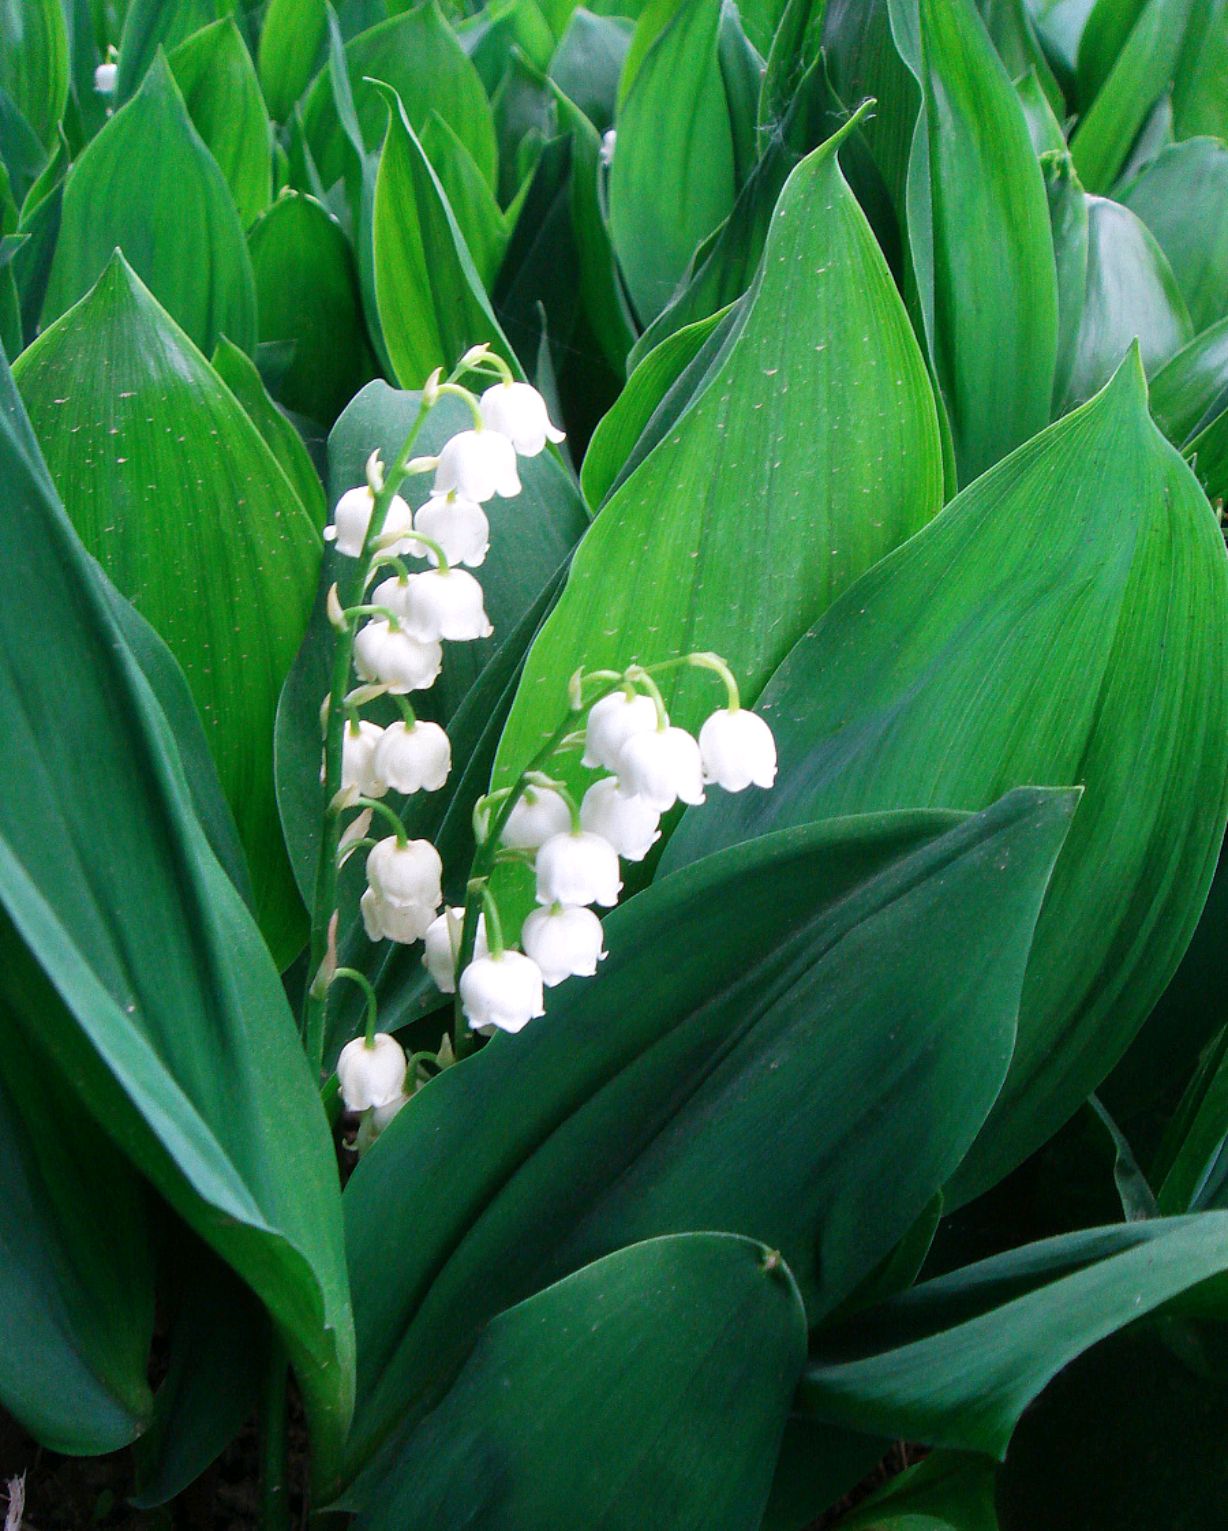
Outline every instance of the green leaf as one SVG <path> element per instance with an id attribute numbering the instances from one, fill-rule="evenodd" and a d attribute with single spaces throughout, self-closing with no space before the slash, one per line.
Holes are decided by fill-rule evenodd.
<path id="1" fill-rule="evenodd" d="M 896 1477 L 849 1517 L 841 1520 L 841 1531 L 1000 1531 L 995 1505 L 994 1471 L 991 1465 L 980 1459 L 938 1452 Z"/>
<path id="2" fill-rule="evenodd" d="M 733 137 L 717 53 L 720 7 L 705 0 L 684 0 L 649 49 L 619 107 L 617 150 L 610 170 L 609 213 L 612 239 L 633 305 L 644 324 L 650 322 L 669 300 L 697 245 L 730 214 L 735 196 Z M 689 104 L 685 113 L 676 109 L 681 98 Z"/>
<path id="3" fill-rule="evenodd" d="M 292 341 L 294 356 L 276 388 L 280 403 L 326 428 L 376 370 L 364 322 L 353 253 L 338 223 L 315 198 L 293 191 L 283 193 L 250 231 L 250 252 L 259 304 L 259 335 L 261 343 Z"/>
<path id="4" fill-rule="evenodd" d="M 1066 140 L 1060 123 L 1055 116 L 1039 82 L 1035 70 L 1031 70 L 1016 81 L 1016 89 L 1026 117 L 1033 146 L 1038 156 L 1051 152 L 1064 152 L 1066 147 Z M 1059 310 L 1060 306 L 1060 287 L 1059 283 Z"/>
<path id="5" fill-rule="evenodd" d="M 703 1531 L 712 1526 L 750 1531 L 759 1526 L 788 1406 L 805 1354 L 805 1314 L 786 1266 L 760 1243 L 723 1233 L 693 1233 L 636 1244 L 597 1261 L 498 1316 L 482 1334 L 458 1378 L 438 1406 L 389 1460 L 383 1481 L 366 1487 L 368 1531 L 423 1531 L 444 1526 L 480 1525 L 490 1531 L 526 1531 L 546 1525 L 615 1528 L 642 1524 L 646 1508 L 672 1531 Z M 498 1406 L 509 1395 L 518 1401 L 515 1410 Z"/>
<path id="6" fill-rule="evenodd" d="M 847 1297 L 905 1234 L 964 1151 L 994 1097 L 1010 1056 L 1019 989 L 1037 909 L 1076 794 L 1022 791 L 973 819 L 946 814 L 896 815 L 812 825 L 740 847 L 658 882 L 611 913 L 605 923 L 609 953 L 597 981 L 560 987 L 543 1022 L 491 1044 L 417 1093 L 346 1188 L 348 1238 L 362 1255 L 353 1268 L 363 1364 L 350 1467 L 426 1409 L 487 1318 L 591 1260 L 634 1240 L 687 1230 L 741 1229 L 781 1250 L 803 1291 L 811 1325 Z M 518 1104 L 511 1116 L 496 1106 L 511 1090 Z"/>
<path id="7" fill-rule="evenodd" d="M 224 174 L 244 228 L 268 206 L 272 198 L 272 145 L 270 125 L 251 57 L 232 16 L 227 16 L 189 37 L 170 54 L 168 60 L 194 125 Z"/>
<path id="8" fill-rule="evenodd" d="M 159 1193 L 254 1288 L 280 1328 L 303 1387 L 322 1467 L 336 1451 L 347 1422 L 352 1392 L 353 1343 L 331 1136 L 275 970 L 249 913 L 207 846 L 167 723 L 111 615 L 110 604 L 60 506 L 5 368 L 0 367 L 0 406 L 6 597 L 0 604 L 0 641 L 9 682 L 0 694 L 0 774 L 14 788 L 0 797 L 0 900 L 27 949 L 0 964 L 6 996 L 28 1035 L 54 1054 L 81 1100 Z M 122 348 L 112 346 L 111 387 L 121 375 Z M 32 631 L 46 629 L 55 643 L 31 642 Z"/>
<path id="9" fill-rule="evenodd" d="M 1176 136 L 1183 139 L 1202 135 L 1228 137 L 1228 100 L 1222 87 L 1228 68 L 1228 0 L 1208 0 L 1194 12 L 1176 74 L 1173 103 Z"/>
<path id="10" fill-rule="evenodd" d="M 219 15 L 219 0 L 128 0 L 123 13 L 123 27 L 119 42 L 115 99 L 123 103 L 141 88 L 148 74 L 154 67 L 157 52 L 161 49 L 168 52 L 192 34 L 217 19 Z"/>
<path id="11" fill-rule="evenodd" d="M 490 185 L 495 183 L 497 152 L 491 107 L 476 71 L 434 0 L 426 1 L 363 32 L 344 47 L 346 70 L 355 101 L 362 138 L 368 152 L 378 147 L 384 135 L 386 115 L 381 94 L 363 81 L 369 78 L 386 83 L 398 92 L 414 132 L 420 132 L 433 111 L 439 112 L 462 141 Z M 347 147 L 326 68 L 317 78 L 307 98 L 304 119 L 309 141 L 326 187 L 345 173 Z"/>
<path id="12" fill-rule="evenodd" d="M 1165 254 L 1198 332 L 1228 316 L 1228 232 L 1218 215 L 1228 197 L 1228 145 L 1215 139 L 1201 138 L 1175 144 L 1161 152 L 1119 195 L 1119 200 L 1147 224 Z"/>
<path id="13" fill-rule="evenodd" d="M 839 100 L 853 104 L 872 96 L 877 104 L 865 123 L 864 136 L 898 213 L 903 216 L 907 171 L 920 102 L 916 81 L 902 60 L 893 37 L 890 0 L 827 0 L 823 17 L 822 41 L 831 83 Z"/>
<path id="14" fill-rule="evenodd" d="M 224 176 L 192 124 L 181 94 L 164 57 L 155 60 L 138 94 L 113 116 L 70 169 L 64 193 L 61 226 L 42 316 L 44 327 L 91 290 L 117 247 L 170 314 L 198 347 L 209 352 L 222 332 L 247 351 L 254 345 L 256 314 L 252 271 L 239 221 Z"/>
<path id="15" fill-rule="evenodd" d="M 1063 94 L 1038 38 L 1026 0 L 977 0 L 978 8 L 994 46 L 1010 76 L 1017 81 L 1028 75 L 1032 78 L 1054 116 L 1059 119 L 1066 115 Z"/>
<path id="16" fill-rule="evenodd" d="M 1083 191 L 1068 152 L 1045 153 L 1041 161 L 1048 199 L 1057 282 L 1059 316 L 1057 357 L 1054 375 L 1052 410 L 1054 417 L 1061 414 L 1071 390 L 1072 377 L 1081 359 L 1080 342 L 1089 284 L 1089 209 L 1092 202 Z"/>
<path id="17" fill-rule="evenodd" d="M 1074 781 L 1085 785 L 1085 798 L 1045 903 L 1023 997 L 1017 1048 L 1002 1100 L 953 1190 L 958 1202 L 991 1184 L 1052 1134 L 1108 1072 L 1159 997 L 1189 941 L 1206 895 L 1228 808 L 1217 743 L 1228 720 L 1228 565 L 1215 519 L 1187 468 L 1148 418 L 1141 367 L 1132 356 L 1108 388 L 961 493 L 933 523 L 860 580 L 796 646 L 760 699 L 780 749 L 780 780 L 772 793 L 743 795 L 714 813 L 688 812 L 666 851 L 662 870 L 774 829 L 823 816 L 922 805 L 980 808 L 1014 783 Z"/>
<path id="18" fill-rule="evenodd" d="M 580 109 L 600 133 L 613 125 L 619 77 L 626 59 L 633 28 L 629 21 L 621 17 L 598 16 L 580 6 L 572 14 L 549 65 L 549 75 L 563 93 Z"/>
<path id="19" fill-rule="evenodd" d="M 441 186 L 398 98 L 389 92 L 387 130 L 375 185 L 372 235 L 375 296 L 384 343 L 397 380 L 405 387 L 419 388 L 437 366 L 451 367 L 473 344 L 489 341 L 516 371 L 519 364 L 496 319 L 463 236 Z"/>
<path id="20" fill-rule="evenodd" d="M 1228 405 L 1228 322 L 1227 318 L 1197 336 L 1171 358 L 1150 380 L 1151 408 L 1156 420 L 1174 445 L 1184 448 L 1200 430 L 1211 423 Z"/>
<path id="21" fill-rule="evenodd" d="M 799 1390 L 799 1405 L 819 1419 L 849 1427 L 1002 1458 L 1021 1413 L 1059 1371 L 1096 1342 L 1228 1270 L 1228 1212 L 1184 1218 L 1158 1219 L 1070 1234 L 1023 1247 L 927 1282 L 881 1306 L 844 1330 L 820 1338 Z"/>
<path id="22" fill-rule="evenodd" d="M 697 395 L 607 502 L 577 551 L 563 596 L 535 643 L 499 755 L 497 782 L 511 781 L 563 719 L 566 703 L 561 679 L 577 669 L 654 662 L 696 648 L 724 654 L 751 700 L 809 621 L 861 572 L 930 519 L 941 493 L 940 451 L 932 395 L 916 342 L 880 251 L 839 170 L 833 141 L 798 165 L 781 196 L 758 277 Z M 676 672 L 662 678 L 668 702 L 682 726 L 693 726 L 714 705 L 710 678 Z M 748 514 L 753 505 L 771 506 L 770 518 Z M 799 283 L 799 270 L 818 274 Z"/>
<path id="23" fill-rule="evenodd" d="M 1047 56 L 1064 89 L 1073 95 L 1078 53 L 1082 35 L 1095 0 L 1029 0 L 1029 5 L 1038 35 Z"/>
<path id="24" fill-rule="evenodd" d="M 248 356 L 223 337 L 212 357 L 212 368 L 238 400 L 265 441 L 317 529 L 322 530 L 329 517 L 323 485 L 299 432 L 266 391 L 260 372 Z"/>
<path id="25" fill-rule="evenodd" d="M 421 147 L 437 177 L 445 199 L 452 211 L 464 242 L 471 255 L 480 284 L 487 291 L 493 285 L 506 249 L 510 231 L 493 192 L 469 152 L 446 121 L 436 113 L 431 113 L 420 137 Z"/>
<path id="26" fill-rule="evenodd" d="M 0 0 L 0 89 L 6 92 L 44 147 L 52 148 L 67 97 L 69 77 L 69 48 L 64 13 L 58 0 Z"/>
<path id="27" fill-rule="evenodd" d="M 2 1000 L 5 1045 L 0 1050 L 0 1272 L 5 1298 L 0 1310 L 0 1401 L 42 1445 L 59 1452 L 86 1455 L 116 1450 L 132 1441 L 144 1427 L 152 1405 L 145 1371 L 153 1326 L 152 1260 L 140 1183 L 92 1118 L 64 1100 L 71 1088 L 50 1059 L 36 1052 L 7 1004 Z M 9 959 L 16 943 L 6 917 L 0 924 L 0 948 Z"/>
<path id="28" fill-rule="evenodd" d="M 286 122 L 318 70 L 325 50 L 327 35 L 326 0 L 270 0 L 261 31 L 257 54 L 258 75 L 269 111 L 276 122 Z"/>
<path id="29" fill-rule="evenodd" d="M 1172 1152 L 1158 1196 L 1160 1208 L 1165 1214 L 1200 1211 L 1209 1208 L 1224 1209 L 1228 1203 L 1228 1033 L 1222 1032 L 1209 1047 L 1192 1082 L 1175 1113 L 1171 1127 L 1180 1129 L 1178 1141 Z"/>
<path id="30" fill-rule="evenodd" d="M 1228 497 L 1228 411 L 1222 412 L 1188 444 L 1187 454 L 1209 498 L 1217 502 Z"/>
<path id="31" fill-rule="evenodd" d="M 1057 290 L 1044 184 L 1022 107 L 1012 84 L 969 0 L 891 0 L 892 19 L 901 52 L 921 87 L 924 101 L 910 160 L 907 200 L 909 240 L 931 362 L 950 422 L 959 482 L 964 485 L 1043 428 L 1049 419 L 1057 350 Z"/>
<path id="32" fill-rule="evenodd" d="M 1077 99 L 1086 109 L 1111 74 L 1133 28 L 1147 4 L 1147 0 L 1094 0 L 1080 37 L 1077 59 L 1076 88 Z"/>
<path id="33" fill-rule="evenodd" d="M 320 553 L 319 535 L 273 456 L 237 402 L 118 255 L 88 298 L 42 335 L 20 358 L 16 373 L 30 416 L 76 529 L 121 592 L 150 620 L 184 668 L 247 853 L 262 925 L 276 954 L 287 962 L 298 946 L 302 916 L 281 842 L 273 792 L 272 729 L 277 696 L 306 626 Z"/>

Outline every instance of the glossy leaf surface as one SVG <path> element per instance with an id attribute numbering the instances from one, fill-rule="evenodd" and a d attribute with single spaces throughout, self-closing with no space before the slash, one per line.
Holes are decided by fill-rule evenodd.
<path id="1" fill-rule="evenodd" d="M 1120 193 L 1120 200 L 1149 227 L 1168 259 L 1198 333 L 1228 316 L 1228 228 L 1219 216 L 1228 198 L 1228 145 L 1214 139 L 1202 138 L 1175 144 L 1160 153 L 1135 180 Z"/>

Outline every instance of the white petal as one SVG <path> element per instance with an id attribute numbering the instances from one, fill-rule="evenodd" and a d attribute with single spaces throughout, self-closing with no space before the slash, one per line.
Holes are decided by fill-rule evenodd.
<path id="1" fill-rule="evenodd" d="M 610 908 L 616 903 L 622 885 L 617 854 L 609 843 L 596 834 L 580 831 L 556 835 L 542 845 L 536 857 L 537 899 L 542 904 L 586 905 L 594 902 Z"/>
<path id="2" fill-rule="evenodd" d="M 544 983 L 551 988 L 571 976 L 593 976 L 599 961 L 606 957 L 601 923 L 598 917 L 588 908 L 560 906 L 533 910 L 526 918 L 522 928 L 522 942 L 526 952 L 540 967 Z"/>
<path id="3" fill-rule="evenodd" d="M 387 1105 L 403 1091 L 407 1064 L 406 1055 L 394 1037 L 385 1033 L 376 1033 L 369 1046 L 361 1036 L 350 1042 L 341 1050 L 336 1069 L 341 1094 L 347 1109 L 359 1111 Z"/>

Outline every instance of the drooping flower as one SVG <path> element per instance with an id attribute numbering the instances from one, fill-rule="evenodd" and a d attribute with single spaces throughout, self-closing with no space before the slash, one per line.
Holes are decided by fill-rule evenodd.
<path id="1" fill-rule="evenodd" d="M 407 1066 L 406 1054 L 394 1036 L 386 1033 L 376 1033 L 369 1044 L 363 1036 L 346 1044 L 339 1055 L 336 1070 L 341 1096 L 348 1110 L 359 1111 L 387 1106 L 403 1093 Z"/>
<path id="2" fill-rule="evenodd" d="M 401 721 L 388 726 L 376 747 L 374 766 L 377 775 L 393 790 L 404 794 L 437 790 L 445 784 L 451 768 L 451 746 L 446 732 L 436 722 L 418 721 L 412 724 Z"/>
<path id="3" fill-rule="evenodd" d="M 451 641 L 469 641 L 489 636 L 494 631 L 484 610 L 482 587 L 472 575 L 463 570 L 449 567 L 432 569 L 411 575 L 401 591 L 401 619 L 406 631 L 421 642 L 428 643 L 443 639 Z"/>
<path id="4" fill-rule="evenodd" d="M 533 910 L 524 921 L 521 938 L 525 951 L 541 969 L 544 985 L 553 987 L 571 976 L 592 976 L 596 971 L 597 965 L 606 955 L 601 920 L 588 908 L 557 904 Z"/>
<path id="5" fill-rule="evenodd" d="M 507 949 L 474 960 L 461 972 L 460 993 L 464 1012 L 474 1030 L 495 1028 L 515 1033 L 531 1020 L 544 1014 L 543 978 L 538 965 L 522 953 Z"/>
<path id="6" fill-rule="evenodd" d="M 521 492 L 514 445 L 499 431 L 485 428 L 461 432 L 447 442 L 439 454 L 433 484 L 433 493 L 438 496 L 454 493 L 460 498 L 482 504 L 495 496 L 512 497 Z"/>
<path id="7" fill-rule="evenodd" d="M 383 736 L 383 729 L 376 724 L 363 720 L 358 722 L 356 727 L 347 720 L 342 731 L 341 788 L 355 788 L 363 796 L 370 798 L 381 798 L 388 792 L 388 785 L 378 774 L 374 760 L 375 752 Z"/>
<path id="8" fill-rule="evenodd" d="M 537 901 L 541 904 L 585 905 L 595 903 L 608 907 L 615 905 L 622 885 L 617 853 L 610 844 L 598 835 L 582 830 L 557 834 L 542 845 L 536 857 Z"/>
<path id="9" fill-rule="evenodd" d="M 660 814 L 644 800 L 623 791 L 616 777 L 603 777 L 588 788 L 581 803 L 580 814 L 582 827 L 608 841 L 621 858 L 634 862 L 642 861 L 660 836 Z"/>
<path id="10" fill-rule="evenodd" d="M 629 740 L 637 734 L 657 730 L 658 716 L 655 702 L 648 696 L 638 693 L 630 695 L 620 689 L 600 700 L 589 710 L 585 733 L 585 749 L 582 762 L 587 767 L 603 767 L 618 774 L 621 768 L 622 752 Z"/>
<path id="11" fill-rule="evenodd" d="M 752 712 L 740 708 L 735 711 L 724 709 L 713 712 L 702 725 L 698 738 L 703 765 L 705 781 L 714 783 L 732 792 L 741 791 L 752 784 L 769 789 L 774 783 L 777 772 L 777 749 L 770 727 L 763 718 Z"/>
<path id="12" fill-rule="evenodd" d="M 523 382 L 502 381 L 487 389 L 480 399 L 480 409 L 485 425 L 510 439 L 520 456 L 536 456 L 543 450 L 547 440 L 557 443 L 563 441 L 565 433 L 554 426 L 549 419 L 546 402 L 538 390 Z"/>
<path id="13" fill-rule="evenodd" d="M 434 845 L 423 839 L 407 840 L 402 843 L 390 835 L 372 847 L 368 855 L 366 869 L 370 887 L 382 901 L 397 906 L 418 904 L 430 906 L 432 920 L 441 903 L 442 861 Z"/>
<path id="14" fill-rule="evenodd" d="M 524 788 L 522 794 L 512 808 L 503 827 L 500 838 L 502 843 L 509 848 L 535 851 L 553 836 L 567 832 L 571 826 L 571 811 L 565 799 L 553 789 L 529 785 Z"/>
<path id="15" fill-rule="evenodd" d="M 453 906 L 444 910 L 429 927 L 424 938 L 423 964 L 430 976 L 442 993 L 449 994 L 456 992 L 455 969 L 461 946 L 465 910 L 460 906 Z M 489 954 L 484 914 L 479 914 L 473 955 L 476 960 Z"/>
<path id="16" fill-rule="evenodd" d="M 335 542 L 338 552 L 355 558 L 361 554 L 374 506 L 374 496 L 369 486 L 364 485 L 348 490 L 339 500 L 335 509 L 333 524 L 324 529 L 324 540 Z M 381 548 L 398 553 L 412 552 L 412 513 L 406 501 L 395 494 L 390 501 L 378 542 Z"/>
<path id="17" fill-rule="evenodd" d="M 407 694 L 413 691 L 428 689 L 434 683 L 442 666 L 442 649 L 438 642 L 422 641 L 400 627 L 394 629 L 386 619 L 368 621 L 355 636 L 353 653 L 355 667 L 361 679 L 386 685 L 392 694 Z"/>
<path id="18" fill-rule="evenodd" d="M 360 897 L 360 909 L 367 938 L 374 942 L 388 940 L 399 944 L 412 945 L 423 938 L 435 916 L 436 909 L 430 905 L 417 903 L 393 904 L 381 898 L 375 890 L 369 886 Z"/>
<path id="19" fill-rule="evenodd" d="M 448 564 L 463 564 L 476 568 L 482 565 L 488 552 L 490 531 L 488 518 L 478 503 L 455 495 L 444 496 L 434 495 L 416 512 L 415 527 L 418 532 L 440 545 Z M 423 550 L 432 563 L 437 562 L 436 555 L 429 549 Z"/>
<path id="20" fill-rule="evenodd" d="M 689 804 L 704 802 L 703 769 L 699 745 L 694 737 L 681 728 L 671 726 L 637 734 L 629 740 L 622 752 L 622 768 L 619 773 L 624 790 L 641 798 L 656 811 L 664 813 L 679 800 Z"/>

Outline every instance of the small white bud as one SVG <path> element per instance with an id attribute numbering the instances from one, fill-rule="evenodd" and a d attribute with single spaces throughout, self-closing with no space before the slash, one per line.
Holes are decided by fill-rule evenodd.
<path id="1" fill-rule="evenodd" d="M 777 772 L 777 749 L 770 727 L 762 717 L 744 709 L 733 711 L 723 709 L 713 712 L 702 726 L 698 739 L 703 765 L 705 781 L 714 783 L 732 792 L 741 791 L 752 784 L 769 789 L 774 783 Z"/>
<path id="2" fill-rule="evenodd" d="M 402 907 L 412 904 L 430 906 L 430 921 L 442 902 L 441 882 L 442 864 L 438 851 L 429 841 L 420 839 L 399 843 L 395 836 L 389 836 L 372 847 L 367 858 L 366 870 L 371 889 L 380 900 L 394 907 Z"/>
<path id="3" fill-rule="evenodd" d="M 375 751 L 383 735 L 382 727 L 367 721 L 359 721 L 356 731 L 347 719 L 342 730 L 342 752 L 341 789 L 354 788 L 362 797 L 381 798 L 388 792 L 387 784 L 379 777 L 374 764 Z"/>
<path id="4" fill-rule="evenodd" d="M 437 917 L 425 934 L 424 941 L 423 965 L 442 993 L 451 994 L 456 991 L 455 968 L 460 950 L 465 912 L 463 907 L 455 906 L 447 909 Z M 484 915 L 479 913 L 473 958 L 485 957 L 489 954 Z"/>
<path id="5" fill-rule="evenodd" d="M 460 568 L 434 569 L 411 575 L 403 592 L 403 622 L 406 632 L 423 643 L 440 640 L 467 641 L 488 637 L 493 631 L 484 608 L 482 587 L 474 577 Z"/>
<path id="6" fill-rule="evenodd" d="M 549 839 L 559 834 L 565 833 L 571 828 L 571 811 L 565 799 L 557 792 L 548 788 L 526 786 L 521 796 L 510 811 L 500 836 L 501 843 L 508 848 L 535 851 Z"/>
<path id="7" fill-rule="evenodd" d="M 591 976 L 595 974 L 598 962 L 606 956 L 601 920 L 588 908 L 557 905 L 537 908 L 527 916 L 522 927 L 522 943 L 526 952 L 541 969 L 544 985 L 553 987 L 571 976 Z"/>
<path id="8" fill-rule="evenodd" d="M 397 1099 L 403 1092 L 407 1065 L 405 1052 L 394 1037 L 386 1033 L 376 1033 L 369 1046 L 363 1037 L 355 1038 L 341 1050 L 336 1068 L 340 1092 L 347 1108 L 355 1112 L 386 1106 Z"/>
<path id="9" fill-rule="evenodd" d="M 480 409 L 485 426 L 509 438 L 520 456 L 536 456 L 543 450 L 547 440 L 557 443 L 564 439 L 564 434 L 549 421 L 547 405 L 541 394 L 528 384 L 519 382 L 500 382 L 485 390 L 480 401 Z"/>
<path id="10" fill-rule="evenodd" d="M 615 154 L 617 133 L 615 128 L 610 128 L 603 134 L 599 151 L 600 162 L 607 167 L 611 165 Z"/>
<path id="11" fill-rule="evenodd" d="M 617 854 L 609 843 L 596 834 L 580 830 L 556 835 L 541 846 L 536 859 L 537 901 L 541 904 L 585 905 L 595 903 L 608 907 L 615 905 L 622 885 Z"/>
<path id="12" fill-rule="evenodd" d="M 622 768 L 619 773 L 624 790 L 643 799 L 652 808 L 663 814 L 679 800 L 691 804 L 704 802 L 703 771 L 699 746 L 695 738 L 681 728 L 671 727 L 638 734 L 629 740 L 622 753 Z"/>
<path id="13" fill-rule="evenodd" d="M 629 739 L 637 734 L 655 731 L 658 725 L 656 705 L 652 698 L 639 693 L 629 696 L 621 689 L 595 703 L 589 712 L 586 725 L 583 764 L 589 767 L 603 767 L 618 774 L 621 768 L 622 753 Z"/>
<path id="14" fill-rule="evenodd" d="M 94 90 L 100 95 L 109 96 L 115 93 L 117 78 L 117 64 L 113 62 L 104 62 L 96 67 L 94 74 Z"/>
<path id="15" fill-rule="evenodd" d="M 324 540 L 335 542 L 338 552 L 354 558 L 361 554 L 374 506 L 374 497 L 369 486 L 363 485 L 352 489 L 343 494 L 334 511 L 334 522 L 324 530 Z M 412 529 L 412 514 L 408 505 L 401 497 L 394 495 L 391 499 L 378 542 L 379 547 L 405 553 L 412 552 L 412 540 L 408 535 Z"/>
<path id="16" fill-rule="evenodd" d="M 529 1021 L 544 1014 L 543 978 L 540 969 L 529 957 L 511 950 L 505 950 L 499 954 L 477 958 L 466 967 L 460 977 L 460 993 L 464 1012 L 474 1029 L 495 1028 L 516 1033 Z"/>
<path id="17" fill-rule="evenodd" d="M 484 563 L 489 547 L 489 521 L 480 504 L 454 496 L 432 496 L 418 511 L 415 518 L 415 530 L 441 546 L 448 564 L 463 564 L 476 568 Z M 419 544 L 426 557 L 437 564 L 436 554 Z"/>
<path id="18" fill-rule="evenodd" d="M 365 624 L 355 636 L 353 655 L 356 672 L 365 680 L 382 684 L 393 694 L 405 694 L 432 686 L 442 667 L 442 650 L 438 642 L 422 642 L 403 629 L 393 629 L 387 620 L 377 620 Z"/>
<path id="19" fill-rule="evenodd" d="M 392 790 L 405 794 L 439 790 L 446 781 L 451 768 L 451 746 L 446 732 L 437 723 L 420 721 L 411 724 L 401 721 L 387 727 L 376 749 L 374 767 L 377 774 Z"/>
<path id="20" fill-rule="evenodd" d="M 446 442 L 438 458 L 432 492 L 438 496 L 453 493 L 462 498 L 482 504 L 495 496 L 512 497 L 520 493 L 521 486 L 517 468 L 515 447 L 507 437 L 491 429 L 463 431 Z"/>
<path id="21" fill-rule="evenodd" d="M 642 861 L 653 845 L 660 837 L 660 814 L 643 799 L 625 793 L 615 777 L 604 777 L 593 784 L 585 793 L 580 810 L 582 828 L 608 840 L 620 857 L 633 862 Z"/>

